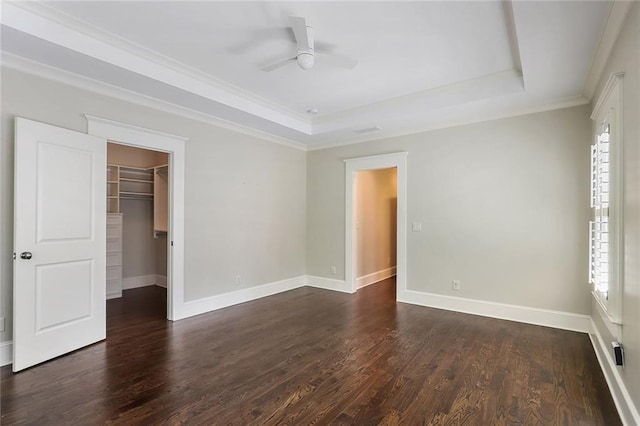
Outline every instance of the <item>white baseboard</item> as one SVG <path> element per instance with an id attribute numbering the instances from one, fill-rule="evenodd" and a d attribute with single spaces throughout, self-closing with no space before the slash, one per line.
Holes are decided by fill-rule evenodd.
<path id="1" fill-rule="evenodd" d="M 635 406 L 619 372 L 620 367 L 616 366 L 610 354 L 611 346 L 604 340 L 595 324 L 591 318 L 590 322 L 592 330 L 589 335 L 592 344 L 602 371 L 604 375 L 618 412 L 624 425 L 640 425 L 640 414 L 638 410 Z"/>
<path id="2" fill-rule="evenodd" d="M 358 289 L 378 282 L 396 275 L 396 266 L 391 267 L 365 275 L 356 279 L 356 285 Z"/>
<path id="3" fill-rule="evenodd" d="M 155 285 L 157 275 L 153 274 L 148 275 L 140 276 L 124 278 L 122 280 L 122 289 L 125 290 L 143 287 Z"/>
<path id="4" fill-rule="evenodd" d="M 4 366 L 12 364 L 13 356 L 13 341 L 6 341 L 4 342 L 0 342 L 0 366 Z"/>
<path id="5" fill-rule="evenodd" d="M 106 294 L 106 298 L 107 300 L 111 299 L 118 298 L 122 297 L 122 291 L 116 291 L 118 292 L 108 293 Z"/>
<path id="6" fill-rule="evenodd" d="M 587 333 L 591 330 L 590 317 L 586 315 L 514 305 L 479 300 L 406 290 L 397 300 L 401 302 L 436 308 L 519 322 Z"/>
<path id="7" fill-rule="evenodd" d="M 186 302 L 181 306 L 177 315 L 178 320 L 223 308 L 268 296 L 302 287 L 306 284 L 305 275 L 293 278 L 265 284 L 205 298 Z"/>
<path id="8" fill-rule="evenodd" d="M 156 274 L 155 277 L 155 285 L 158 286 L 165 288 L 167 288 L 167 277 L 163 275 L 160 275 Z"/>
<path id="9" fill-rule="evenodd" d="M 324 289 L 342 292 L 348 293 L 352 293 L 352 290 L 347 288 L 346 281 L 316 276 L 311 276 L 307 275 L 305 278 L 305 282 L 307 286 Z"/>

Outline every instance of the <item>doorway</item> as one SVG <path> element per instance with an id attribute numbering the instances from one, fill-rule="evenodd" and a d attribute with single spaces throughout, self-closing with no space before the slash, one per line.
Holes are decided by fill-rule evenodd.
<path id="1" fill-rule="evenodd" d="M 165 302 L 154 311 L 166 319 L 167 256 L 168 248 L 167 239 L 168 231 L 169 189 L 168 185 L 169 167 L 169 154 L 164 152 L 129 146 L 115 142 L 107 141 L 107 200 L 106 289 L 106 299 L 129 298 L 140 304 L 158 303 L 162 298 Z M 107 317 L 110 309 L 123 303 L 108 302 L 107 307 Z M 137 306 L 136 311 L 143 312 L 149 309 L 145 306 Z M 149 297 L 139 297 L 141 293 Z"/>
<path id="2" fill-rule="evenodd" d="M 358 172 L 362 171 L 394 168 L 396 172 L 396 225 L 395 229 L 396 243 L 396 300 L 406 300 L 407 296 L 407 167 L 407 151 L 395 153 L 348 159 L 344 160 L 346 165 L 345 182 L 345 283 L 347 291 L 354 293 L 358 290 L 357 271 L 357 219 L 356 214 L 357 190 L 356 181 Z"/>
<path id="3" fill-rule="evenodd" d="M 157 151 L 168 155 L 167 181 L 167 236 L 166 240 L 167 248 L 167 266 L 166 275 L 167 297 L 166 318 L 170 320 L 178 320 L 190 316 L 185 312 L 184 293 L 184 184 L 185 162 L 185 144 L 187 138 L 182 137 L 89 115 L 85 115 L 88 122 L 88 134 L 102 137 L 110 141 L 114 141 L 120 145 Z"/>
<path id="4" fill-rule="evenodd" d="M 356 220 L 356 242 L 355 246 L 356 270 L 356 286 L 358 290 L 362 288 L 396 276 L 397 210 L 397 168 L 391 168 L 357 171 L 355 181 L 355 204 L 354 213 Z"/>

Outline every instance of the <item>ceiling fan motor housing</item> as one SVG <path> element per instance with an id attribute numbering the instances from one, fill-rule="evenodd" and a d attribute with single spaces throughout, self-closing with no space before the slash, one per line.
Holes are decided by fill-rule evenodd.
<path id="1" fill-rule="evenodd" d="M 301 68 L 304 70 L 307 70 L 312 68 L 314 64 L 314 56 L 313 51 L 301 51 L 303 52 L 299 52 L 296 58 L 299 66 Z"/>

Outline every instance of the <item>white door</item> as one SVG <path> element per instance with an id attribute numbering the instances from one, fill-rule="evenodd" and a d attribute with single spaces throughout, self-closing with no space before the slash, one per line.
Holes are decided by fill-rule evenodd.
<path id="1" fill-rule="evenodd" d="M 15 127 L 14 246 L 14 347 L 13 370 L 15 372 L 104 339 L 106 334 L 105 274 L 106 246 L 106 140 L 96 137 L 16 117 Z"/>

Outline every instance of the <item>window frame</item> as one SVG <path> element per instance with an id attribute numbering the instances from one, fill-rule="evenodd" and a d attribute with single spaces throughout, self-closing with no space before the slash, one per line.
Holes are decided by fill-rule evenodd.
<path id="1" fill-rule="evenodd" d="M 589 282 L 593 285 L 592 294 L 612 324 L 621 324 L 622 312 L 622 299 L 624 275 L 623 267 L 624 251 L 623 213 L 624 207 L 623 198 L 624 194 L 623 179 L 623 131 L 622 123 L 623 113 L 622 90 L 624 73 L 614 73 L 609 77 L 595 106 L 591 118 L 594 122 L 594 144 L 597 144 L 598 139 L 602 133 L 602 129 L 609 125 L 609 185 L 608 218 L 608 287 L 605 292 L 596 287 L 592 279 L 592 266 L 594 251 L 594 235 L 590 221 L 589 234 Z M 597 209 L 592 205 L 591 210 L 591 221 L 596 221 Z M 593 188 L 593 176 L 590 181 Z"/>

